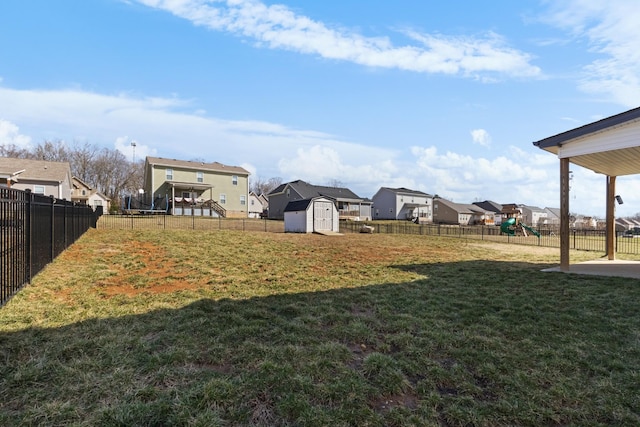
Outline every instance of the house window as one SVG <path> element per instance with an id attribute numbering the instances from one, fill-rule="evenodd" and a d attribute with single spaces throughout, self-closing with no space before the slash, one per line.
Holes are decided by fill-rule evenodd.
<path id="1" fill-rule="evenodd" d="M 287 188 L 286 197 L 289 198 L 290 196 L 290 190 L 291 189 Z"/>
<path id="2" fill-rule="evenodd" d="M 94 200 L 94 206 L 102 206 L 102 201 L 100 200 Z"/>
<path id="3" fill-rule="evenodd" d="M 203 172 L 196 172 L 197 177 L 196 175 L 197 181 L 199 183 L 203 183 L 204 181 Z"/>
<path id="4" fill-rule="evenodd" d="M 226 194 L 220 194 L 220 198 L 219 200 L 221 205 L 226 204 Z"/>
<path id="5" fill-rule="evenodd" d="M 166 169 L 166 180 L 173 180 L 173 169 Z"/>
<path id="6" fill-rule="evenodd" d="M 34 185 L 34 194 L 45 194 L 45 186 L 39 185 Z"/>
<path id="7" fill-rule="evenodd" d="M 87 195 L 86 194 L 86 190 L 82 189 L 84 190 L 81 190 L 82 197 L 83 196 Z"/>
<path id="8" fill-rule="evenodd" d="M 255 204 L 255 200 L 252 199 L 250 203 L 253 207 Z"/>
<path id="9" fill-rule="evenodd" d="M 246 196 L 242 195 L 240 197 L 240 204 L 242 205 L 246 205 Z"/>
<path id="10" fill-rule="evenodd" d="M 238 185 L 238 177 L 237 175 L 233 175 L 232 178 L 232 184 L 234 185 Z"/>

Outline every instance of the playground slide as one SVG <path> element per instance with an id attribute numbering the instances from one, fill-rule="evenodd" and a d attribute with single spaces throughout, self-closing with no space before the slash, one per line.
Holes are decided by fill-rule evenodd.
<path id="1" fill-rule="evenodd" d="M 506 221 L 502 222 L 501 227 L 500 225 L 501 232 L 510 235 L 515 235 L 515 230 L 511 227 L 515 227 L 516 222 L 515 218 L 508 218 Z"/>
<path id="2" fill-rule="evenodd" d="M 536 230 L 531 227 L 521 223 L 518 225 L 516 223 L 516 218 L 509 218 L 501 224 L 501 232 L 512 236 L 516 235 L 516 229 L 517 231 L 519 226 L 522 228 L 520 230 L 526 238 L 527 235 L 527 231 L 539 238 L 541 237 L 540 233 Z"/>
<path id="3" fill-rule="evenodd" d="M 537 237 L 540 238 L 541 234 L 534 229 L 524 224 L 521 224 L 522 227 L 533 234 Z"/>

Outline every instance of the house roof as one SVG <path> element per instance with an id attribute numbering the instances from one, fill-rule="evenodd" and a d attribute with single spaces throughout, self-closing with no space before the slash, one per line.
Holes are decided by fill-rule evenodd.
<path id="1" fill-rule="evenodd" d="M 320 186 L 313 185 L 301 180 L 298 180 L 282 184 L 268 194 L 272 195 L 284 192 L 287 186 L 291 187 L 305 199 L 310 199 L 318 196 L 322 196 L 339 201 L 366 202 L 370 203 L 370 200 L 361 198 L 347 188 L 338 187 Z"/>
<path id="2" fill-rule="evenodd" d="M 438 198 L 436 203 L 442 204 L 459 213 L 473 214 L 476 210 L 472 210 L 472 207 L 478 209 L 478 207 L 473 205 L 456 203 L 442 198 Z"/>
<path id="3" fill-rule="evenodd" d="M 89 190 L 92 190 L 92 187 L 85 182 L 79 178 L 75 176 L 73 176 L 72 179 L 72 183 L 74 187 L 79 187 L 81 186 Z"/>
<path id="4" fill-rule="evenodd" d="M 545 210 L 546 210 L 554 215 L 555 217 L 560 218 L 560 209 L 558 208 L 554 208 L 546 207 Z"/>
<path id="5" fill-rule="evenodd" d="M 532 212 L 536 212 L 543 213 L 545 209 L 541 208 L 537 207 L 538 206 L 521 205 L 521 208 L 525 208 L 531 211 Z"/>
<path id="6" fill-rule="evenodd" d="M 237 166 L 231 166 L 216 162 L 208 163 L 197 161 L 190 161 L 171 159 L 156 157 L 147 157 L 146 162 L 152 165 L 156 165 L 201 171 L 207 171 L 222 172 L 243 175 L 249 175 L 249 172 L 244 168 Z"/>
<path id="7" fill-rule="evenodd" d="M 501 213 L 502 209 L 502 205 L 492 201 L 486 200 L 487 201 L 479 202 L 474 202 L 473 204 L 487 211 L 493 212 L 496 213 Z"/>
<path id="8" fill-rule="evenodd" d="M 570 162 L 602 174 L 610 176 L 620 176 L 640 173 L 640 107 L 610 117 L 534 142 L 533 145 L 557 155 L 561 158 L 569 158 Z"/>
<path id="9" fill-rule="evenodd" d="M 67 162 L 58 162 L 28 159 L 0 157 L 0 177 L 8 178 L 17 171 L 25 170 L 17 176 L 18 180 L 26 180 L 59 183 L 70 177 L 70 164 Z"/>
<path id="10" fill-rule="evenodd" d="M 402 187 L 397 188 L 385 187 L 381 187 L 381 189 L 388 190 L 393 192 L 397 194 L 418 195 L 421 196 L 432 197 L 431 195 L 423 192 L 422 191 L 414 190 Z"/>

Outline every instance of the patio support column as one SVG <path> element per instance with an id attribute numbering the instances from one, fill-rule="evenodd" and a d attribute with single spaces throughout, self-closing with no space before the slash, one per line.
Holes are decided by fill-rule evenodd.
<path id="1" fill-rule="evenodd" d="M 615 188 L 616 176 L 607 176 L 606 206 L 606 253 L 609 260 L 615 260 L 615 247 L 614 243 L 615 231 Z"/>
<path id="2" fill-rule="evenodd" d="M 561 158 L 560 161 L 560 239 L 560 271 L 569 271 L 570 260 L 569 259 L 569 177 L 569 158 Z"/>

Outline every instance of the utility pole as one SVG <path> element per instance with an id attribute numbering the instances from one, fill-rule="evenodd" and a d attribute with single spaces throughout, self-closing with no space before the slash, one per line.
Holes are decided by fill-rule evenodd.
<path id="1" fill-rule="evenodd" d="M 133 153 L 132 158 L 133 158 L 132 162 L 135 166 L 135 149 L 136 145 L 137 145 L 135 140 L 133 140 L 131 141 L 132 153 Z"/>

